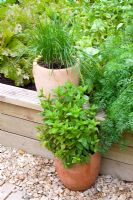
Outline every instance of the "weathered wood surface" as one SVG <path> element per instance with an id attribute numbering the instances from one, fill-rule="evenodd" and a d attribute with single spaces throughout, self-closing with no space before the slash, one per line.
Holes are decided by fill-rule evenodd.
<path id="1" fill-rule="evenodd" d="M 53 157 L 52 153 L 45 148 L 41 146 L 39 141 L 29 138 L 15 134 L 0 130 L 0 143 L 4 145 L 5 146 L 9 146 L 14 148 L 21 149 L 25 150 L 25 151 L 34 155 L 39 155 L 50 158 L 54 158 Z"/>
<path id="2" fill-rule="evenodd" d="M 43 122 L 40 115 L 38 114 L 41 110 L 37 96 L 37 94 L 35 91 L 31 91 L 2 84 L 0 84 L 0 143 L 6 146 L 14 147 L 18 149 L 22 149 L 30 153 L 37 155 L 41 155 L 49 158 L 53 158 L 53 155 L 46 149 L 41 147 L 39 142 L 36 137 L 37 130 L 36 132 L 35 126 Z M 117 145 L 113 145 L 109 152 L 103 156 L 103 160 L 101 170 L 101 174 L 110 174 L 118 177 L 124 180 L 133 181 L 133 136 L 130 134 L 126 134 L 125 139 L 129 141 L 127 148 L 121 151 Z M 99 121 L 104 119 L 104 113 L 100 113 L 98 116 Z"/>
<path id="3" fill-rule="evenodd" d="M 16 105 L 28 108 L 39 110 L 41 110 L 40 106 L 39 105 L 39 101 L 37 97 L 37 92 L 16 87 L 3 84 L 0 83 L 0 101 L 13 104 L 14 105 Z"/>
<path id="4" fill-rule="evenodd" d="M 132 181 L 133 181 L 133 165 L 126 164 L 122 162 L 116 161 L 118 160 L 113 160 L 106 158 L 102 158 L 101 172 L 99 173 L 106 175 L 112 175 L 113 177 L 117 177 L 121 179 L 121 180 Z"/>
<path id="5" fill-rule="evenodd" d="M 20 135 L 30 138 L 36 139 L 36 137 L 37 131 L 35 127 L 39 124 L 34 122 L 33 122 L 18 118 L 7 115 L 1 114 L 0 112 L 0 128 L 1 130 L 9 132 Z"/>
<path id="6" fill-rule="evenodd" d="M 121 150 L 120 149 L 118 145 L 113 145 L 109 151 L 109 152 L 104 155 L 105 158 L 107 158 L 118 161 L 123 163 L 132 165 L 133 167 L 133 148 L 131 147 L 126 147 L 125 149 Z"/>
<path id="7" fill-rule="evenodd" d="M 24 119 L 30 121 L 35 122 L 42 123 L 42 119 L 40 115 L 40 111 L 33 109 L 27 108 L 20 106 L 16 105 L 3 102 L 0 102 L 0 113 L 11 116 L 18 118 Z"/>

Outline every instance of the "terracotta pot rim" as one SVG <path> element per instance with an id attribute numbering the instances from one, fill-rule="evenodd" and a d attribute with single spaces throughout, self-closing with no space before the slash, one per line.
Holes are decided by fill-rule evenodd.
<path id="1" fill-rule="evenodd" d="M 95 153 L 90 156 L 90 160 L 87 161 L 89 162 L 77 163 L 74 164 L 70 167 L 64 169 L 70 169 L 75 166 L 80 166 L 85 165 L 90 163 L 91 158 L 96 156 L 96 155 L 100 157 L 101 159 L 101 153 L 99 152 L 97 152 Z M 63 164 L 61 159 L 57 157 L 54 157 L 54 160 L 60 160 L 62 164 Z"/>
<path id="2" fill-rule="evenodd" d="M 68 67 L 61 69 L 63 68 L 59 69 L 56 69 L 46 68 L 39 65 L 38 62 L 37 62 L 40 57 L 37 57 L 33 62 L 33 67 L 40 67 L 41 69 L 45 69 L 45 70 L 50 72 L 57 71 L 69 71 L 75 68 L 79 69 L 79 61 L 76 62 L 75 65 L 71 66 L 72 67 Z"/>

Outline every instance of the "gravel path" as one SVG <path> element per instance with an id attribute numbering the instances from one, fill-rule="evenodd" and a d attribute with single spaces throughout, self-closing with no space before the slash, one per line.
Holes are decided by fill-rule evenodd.
<path id="1" fill-rule="evenodd" d="M 110 176 L 111 175 L 105 176 L 99 176 L 94 186 L 87 190 L 83 192 L 74 192 L 67 189 L 63 186 L 56 175 L 55 169 L 53 165 L 53 161 L 43 158 L 39 156 L 33 156 L 24 152 L 21 150 L 17 151 L 16 149 L 11 149 L 11 148 L 0 145 L 0 187 L 5 183 L 10 183 L 16 186 L 14 191 L 22 191 L 23 195 L 23 199 L 28 200 L 133 200 L 133 182 L 131 183 L 124 182 Z M 16 200 L 18 199 L 13 199 Z"/>

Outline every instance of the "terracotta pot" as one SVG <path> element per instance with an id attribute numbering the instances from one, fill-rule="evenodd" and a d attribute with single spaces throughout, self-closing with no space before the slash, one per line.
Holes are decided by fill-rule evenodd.
<path id="1" fill-rule="evenodd" d="M 65 82 L 70 81 L 75 85 L 78 85 L 79 81 L 79 76 L 80 72 L 79 71 L 79 67 L 76 66 L 64 69 L 51 69 L 45 68 L 41 66 L 37 63 L 37 60 L 35 60 L 33 64 L 33 74 L 35 82 L 35 83 L 37 90 L 38 91 L 43 88 L 45 95 L 48 96 L 50 94 L 52 94 L 52 90 L 56 88 L 65 84 Z"/>
<path id="2" fill-rule="evenodd" d="M 100 167 L 101 157 L 99 153 L 95 153 L 97 154 L 92 155 L 90 162 L 86 164 L 76 164 L 74 165 L 70 168 L 64 168 L 63 164 L 62 163 L 59 159 L 55 158 L 55 167 L 58 175 L 60 179 L 64 185 L 65 186 L 71 190 L 76 191 L 83 191 L 89 188 L 95 181 L 99 173 L 100 169 Z"/>

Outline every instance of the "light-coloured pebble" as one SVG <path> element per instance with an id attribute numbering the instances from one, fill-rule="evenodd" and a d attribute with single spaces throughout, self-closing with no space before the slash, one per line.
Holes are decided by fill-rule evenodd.
<path id="1" fill-rule="evenodd" d="M 23 191 L 23 199 L 28 200 L 133 200 L 133 183 L 127 183 L 109 175 L 105 176 L 99 176 L 96 182 L 92 187 L 87 190 L 83 192 L 77 192 L 71 191 L 63 186 L 58 177 L 53 164 L 53 160 L 46 159 L 39 156 L 33 156 L 29 154 L 22 150 L 11 149 L 11 148 L 0 145 L 0 186 L 4 184 L 4 182 L 9 182 L 16 185 L 14 192 L 19 191 Z"/>

